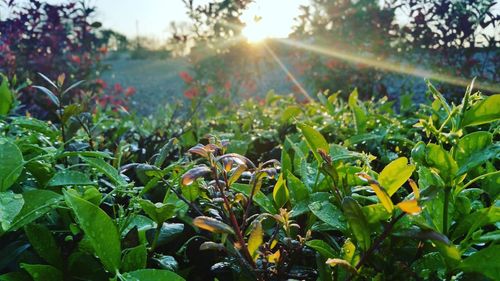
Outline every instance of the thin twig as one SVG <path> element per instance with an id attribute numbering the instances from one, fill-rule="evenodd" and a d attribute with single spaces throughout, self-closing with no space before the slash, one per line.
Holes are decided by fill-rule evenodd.
<path id="1" fill-rule="evenodd" d="M 367 251 L 363 254 L 358 262 L 355 267 L 356 270 L 358 270 L 365 264 L 368 259 L 378 248 L 381 244 L 389 235 L 396 223 L 407 214 L 403 212 L 399 215 L 393 219 L 391 221 L 385 228 L 382 234 L 378 237 Z M 355 275 L 351 275 L 345 280 L 352 280 L 353 276 Z"/>

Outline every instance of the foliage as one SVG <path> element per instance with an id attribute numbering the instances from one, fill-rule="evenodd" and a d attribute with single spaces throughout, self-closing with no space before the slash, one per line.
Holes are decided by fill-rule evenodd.
<path id="1" fill-rule="evenodd" d="M 468 88 L 461 104 L 451 104 L 429 83 L 430 102 L 418 106 L 402 103 L 398 113 L 394 113 L 394 104 L 383 99 L 362 101 L 355 90 L 347 101 L 335 94 L 320 93 L 317 101 L 299 105 L 292 96 L 280 96 L 270 92 L 262 105 L 248 100 L 239 106 L 221 104 L 208 96 L 195 96 L 187 115 L 177 115 L 174 110 L 163 112 L 157 120 L 141 119 L 124 112 L 98 109 L 94 112 L 73 111 L 74 104 L 61 101 L 67 88 L 61 75 L 55 82 L 47 78 L 48 88 L 37 87 L 58 105 L 57 122 L 47 122 L 24 116 L 2 115 L 0 122 L 0 250 L 3 254 L 0 259 L 0 280 L 159 280 L 272 280 L 295 279 L 305 280 L 438 279 L 498 279 L 498 163 L 500 153 L 498 123 L 500 119 L 497 103 L 498 95 L 485 96 Z"/>
<path id="2" fill-rule="evenodd" d="M 295 40 L 330 50 L 334 54 L 328 56 L 312 53 L 308 50 L 293 50 L 291 56 L 297 58 L 295 69 L 300 75 L 304 74 L 309 85 L 314 89 L 325 90 L 351 84 L 358 85 L 364 95 L 386 94 L 403 90 L 413 90 L 411 80 L 396 86 L 390 79 L 392 74 L 387 72 L 385 67 L 393 65 L 401 67 L 400 62 L 406 67 L 410 65 L 435 72 L 466 79 L 477 77 L 489 86 L 498 83 L 498 41 L 498 36 L 490 30 L 496 29 L 500 19 L 494 8 L 496 1 L 442 1 L 424 0 L 402 1 L 394 0 L 382 1 L 364 0 L 360 1 L 338 0 L 319 1 L 313 0 L 310 5 L 303 6 L 298 25 L 293 35 Z M 447 81 L 441 84 L 450 92 L 459 90 Z"/>
<path id="3" fill-rule="evenodd" d="M 102 63 L 102 58 L 107 54 L 108 46 L 120 48 L 124 48 L 127 44 L 125 36 L 109 30 L 100 31 L 100 22 L 91 22 L 95 9 L 86 5 L 84 1 L 75 1 L 65 4 L 50 4 L 35 0 L 23 4 L 16 1 L 2 1 L 9 16 L 0 20 L 0 71 L 4 73 L 6 77 L 2 76 L 2 83 L 7 83 L 7 78 L 11 78 L 17 97 L 9 110 L 15 109 L 19 112 L 27 112 L 40 118 L 54 120 L 58 118 L 54 113 L 57 105 L 48 95 L 40 95 L 35 87 L 29 87 L 33 83 L 38 85 L 47 81 L 39 73 L 43 73 L 51 77 L 57 77 L 63 74 L 73 81 L 85 80 L 85 83 L 73 88 L 61 98 L 63 103 L 77 103 L 85 106 L 85 110 L 91 111 L 90 107 L 97 105 L 116 109 L 126 109 L 130 101 L 131 96 L 135 94 L 135 89 L 131 87 L 124 89 L 119 83 L 108 88 L 105 82 L 97 77 L 108 67 Z M 5 91 L 0 91 L 0 97 L 4 98 Z M 6 109 L 0 108 L 0 113 L 5 114 Z M 27 81 L 18 86 L 18 81 Z"/>

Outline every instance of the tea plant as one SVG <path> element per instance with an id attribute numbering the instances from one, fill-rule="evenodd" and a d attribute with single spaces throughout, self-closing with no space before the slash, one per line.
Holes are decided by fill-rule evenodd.
<path id="1" fill-rule="evenodd" d="M 385 99 L 360 101 L 355 90 L 346 101 L 336 93 L 320 93 L 317 103 L 297 104 L 293 98 L 270 93 L 262 103 L 247 101 L 237 107 L 218 103 L 206 96 L 193 97 L 191 110 L 182 114 L 174 108 L 156 118 L 142 119 L 128 112 L 81 106 L 64 100 L 65 92 L 80 85 L 68 83 L 63 75 L 54 81 L 43 76 L 49 87 L 35 86 L 57 105 L 55 122 L 40 121 L 31 116 L 15 116 L 17 82 L 2 77 L 0 88 L 0 203 L 0 280 L 370 280 L 374 278 L 414 280 L 498 280 L 498 187 L 500 183 L 499 162 L 499 95 L 485 96 L 468 88 L 460 105 L 450 103 L 429 83 L 430 104 L 420 104 L 420 110 L 402 103 L 400 113 L 395 113 L 393 104 Z"/>

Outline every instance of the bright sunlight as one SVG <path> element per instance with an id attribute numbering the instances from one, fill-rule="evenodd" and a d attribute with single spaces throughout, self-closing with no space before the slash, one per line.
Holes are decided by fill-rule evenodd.
<path id="1" fill-rule="evenodd" d="M 257 43 L 267 38 L 285 38 L 290 34 L 294 25 L 294 19 L 299 13 L 299 6 L 307 2 L 303 0 L 274 0 L 272 1 L 261 1 L 253 2 L 243 14 L 241 18 L 245 25 L 242 31 L 242 35 L 251 43 Z"/>

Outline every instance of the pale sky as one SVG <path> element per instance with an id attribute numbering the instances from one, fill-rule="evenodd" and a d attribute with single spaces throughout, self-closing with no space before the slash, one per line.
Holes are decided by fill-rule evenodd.
<path id="1" fill-rule="evenodd" d="M 103 0 L 92 0 L 91 3 L 96 4 L 98 13 L 97 17 L 103 23 L 105 28 L 112 28 L 130 37 L 136 36 L 136 22 L 138 22 L 139 32 L 142 35 L 156 38 L 163 41 L 168 37 L 168 26 L 171 21 L 182 22 L 189 22 L 184 5 L 182 0 Z M 243 21 L 252 20 L 256 14 L 262 17 L 262 22 L 268 27 L 267 22 L 275 22 L 270 26 L 276 26 L 273 29 L 274 36 L 285 37 L 290 33 L 293 20 L 299 13 L 299 5 L 308 3 L 308 0 L 256 0 L 243 15 Z M 207 0 L 194 0 L 195 4 L 202 4 L 207 2 Z"/>
<path id="2" fill-rule="evenodd" d="M 140 35 L 154 38 L 158 40 L 163 41 L 169 38 L 169 25 L 171 21 L 180 22 L 190 22 L 186 13 L 186 9 L 182 0 L 86 0 L 87 3 L 97 8 L 96 20 L 103 22 L 103 28 L 110 28 L 124 34 L 129 37 L 135 37 L 137 33 L 137 26 Z M 308 3 L 308 0 L 255 0 L 244 14 L 243 17 L 244 22 L 253 20 L 254 16 L 257 15 L 262 17 L 261 23 L 267 27 L 271 26 L 273 31 L 265 30 L 275 37 L 285 37 L 289 34 L 294 23 L 294 18 L 299 14 L 299 6 Z M 71 2 L 71 0 L 46 0 L 43 2 L 54 3 L 60 3 Z M 205 4 L 211 1 L 208 0 L 193 0 L 195 5 Z M 0 17 L 6 16 L 0 10 Z M 19 0 L 22 2 L 28 2 L 28 0 Z"/>

